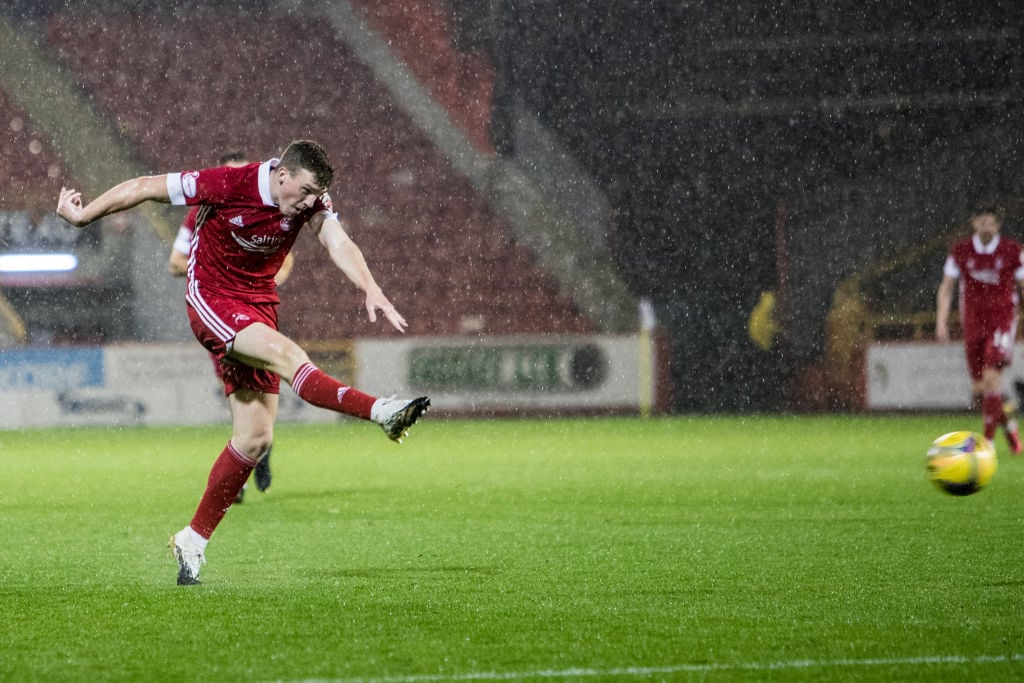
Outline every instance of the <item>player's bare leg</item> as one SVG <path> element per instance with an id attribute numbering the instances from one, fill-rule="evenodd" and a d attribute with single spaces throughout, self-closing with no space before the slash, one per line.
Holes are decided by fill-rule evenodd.
<path id="1" fill-rule="evenodd" d="M 348 386 L 323 372 L 312 363 L 303 349 L 286 336 L 262 323 L 255 323 L 237 333 L 232 349 L 231 356 L 254 367 L 271 371 L 289 383 L 300 398 L 313 405 L 379 423 L 389 438 L 399 443 L 407 434 L 409 429 L 430 406 L 429 397 L 409 399 L 380 399 Z"/>
<path id="2" fill-rule="evenodd" d="M 232 414 L 233 432 L 231 439 L 212 466 L 205 491 L 188 526 L 172 536 L 169 544 L 178 563 L 178 585 L 199 584 L 199 569 L 205 562 L 206 544 L 249 477 L 258 461 L 268 450 L 273 438 L 273 430 L 278 408 L 278 395 L 243 389 L 231 394 L 228 399 Z"/>
<path id="3" fill-rule="evenodd" d="M 990 440 L 994 437 L 998 427 L 1002 426 L 1011 454 L 1020 455 L 1023 449 L 1018 424 L 1012 413 L 1007 413 L 1005 409 L 1005 402 L 1002 390 L 1002 367 L 984 367 L 980 384 L 984 394 L 983 403 L 984 435 Z"/>
<path id="4" fill-rule="evenodd" d="M 255 461 L 263 457 L 272 445 L 274 425 L 278 411 L 279 398 L 277 394 L 271 394 L 245 389 L 241 389 L 228 396 L 228 402 L 231 410 L 233 430 L 232 445 L 249 458 Z"/>
<path id="5" fill-rule="evenodd" d="M 247 433 L 252 429 L 253 447 L 260 450 L 256 458 L 256 466 L 253 470 L 253 476 L 256 480 L 256 486 L 262 492 L 270 486 L 270 451 L 273 445 L 273 423 L 278 415 L 279 396 L 243 390 L 232 393 L 227 399 L 231 409 L 232 424 L 234 424 L 234 434 L 238 436 L 241 430 Z M 266 422 L 268 415 L 266 411 L 270 409 L 266 402 L 273 402 L 269 426 Z M 240 498 L 245 490 L 245 485 L 239 493 Z M 261 400 L 256 400 L 253 395 L 261 397 Z M 240 428 L 239 422 L 246 423 Z"/>

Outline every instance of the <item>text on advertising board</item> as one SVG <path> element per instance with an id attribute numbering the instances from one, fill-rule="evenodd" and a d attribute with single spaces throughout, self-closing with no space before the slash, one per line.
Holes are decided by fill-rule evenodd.
<path id="1" fill-rule="evenodd" d="M 523 392 L 542 391 L 558 391 L 575 392 L 589 390 L 601 385 L 606 380 L 608 360 L 600 347 L 593 344 L 578 345 L 494 346 L 472 346 L 421 348 L 412 349 L 409 356 L 409 385 L 425 391 L 494 390 Z"/>

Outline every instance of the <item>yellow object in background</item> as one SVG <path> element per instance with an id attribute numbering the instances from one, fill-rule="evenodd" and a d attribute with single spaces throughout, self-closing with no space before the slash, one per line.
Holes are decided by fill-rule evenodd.
<path id="1" fill-rule="evenodd" d="M 748 332 L 751 339 L 756 345 L 765 350 L 770 350 L 778 330 L 777 322 L 775 318 L 776 300 L 774 292 L 764 291 L 751 313 L 748 323 Z"/>

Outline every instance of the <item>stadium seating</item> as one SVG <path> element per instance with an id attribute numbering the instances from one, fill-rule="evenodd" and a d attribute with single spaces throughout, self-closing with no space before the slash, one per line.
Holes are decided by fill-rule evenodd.
<path id="1" fill-rule="evenodd" d="M 4 130 L 0 138 L 0 206 L 7 210 L 17 210 L 51 208 L 56 202 L 57 190 L 61 183 L 74 183 L 67 176 L 59 155 L 54 151 L 47 137 L 35 129 L 23 110 L 17 106 L 5 92 L 0 89 L 0 129 Z"/>
<path id="2" fill-rule="evenodd" d="M 350 0 L 377 30 L 387 37 L 396 51 L 416 77 L 446 109 L 480 151 L 493 152 L 490 140 L 490 125 L 494 72 L 489 60 L 480 50 L 456 50 L 452 26 L 435 0 Z"/>
<path id="3" fill-rule="evenodd" d="M 140 158 L 155 171 L 182 170 L 209 165 L 223 149 L 240 147 L 263 159 L 277 153 L 290 138 L 310 137 L 325 143 L 337 167 L 332 197 L 381 284 L 417 334 L 457 334 L 469 331 L 502 334 L 543 332 L 572 333 L 594 330 L 593 323 L 559 292 L 553 279 L 536 267 L 531 253 L 515 245 L 506 226 L 390 99 L 365 68 L 314 19 L 284 18 L 272 25 L 232 17 L 219 24 L 213 15 L 164 22 L 144 17 L 83 18 L 64 13 L 46 19 L 46 39 L 136 149 Z M 297 247 L 298 269 L 282 291 L 282 327 L 298 338 L 332 338 L 391 334 L 386 325 L 368 325 L 359 293 L 346 283 L 310 234 L 302 236 Z"/>

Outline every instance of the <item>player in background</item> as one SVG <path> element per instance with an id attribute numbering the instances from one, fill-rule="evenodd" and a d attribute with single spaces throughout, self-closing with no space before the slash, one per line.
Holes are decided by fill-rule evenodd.
<path id="1" fill-rule="evenodd" d="M 168 262 L 168 270 L 174 277 L 184 277 L 187 272 L 188 258 L 191 248 L 191 242 L 200 208 L 194 205 L 189 211 L 179 229 L 171 249 Z M 259 491 L 264 492 L 268 489 L 272 481 L 270 462 L 272 451 L 272 445 L 253 470 L 253 478 Z M 252 163 L 242 151 L 230 151 L 221 155 L 218 161 L 218 165 L 238 168 Z M 289 252 L 280 269 L 274 277 L 275 285 L 280 286 L 288 279 L 294 265 L 293 253 Z M 218 357 L 211 354 L 215 374 L 219 381 L 223 383 L 224 367 Z M 235 503 L 242 503 L 247 485 L 238 492 Z"/>
<path id="2" fill-rule="evenodd" d="M 1011 363 L 1017 323 L 1018 286 L 1024 286 L 1024 252 L 1019 242 L 1000 233 L 1003 217 L 1000 209 L 986 206 L 974 212 L 968 220 L 974 234 L 957 241 L 952 245 L 944 265 L 943 276 L 937 292 L 936 339 L 944 342 L 949 340 L 949 317 L 954 294 L 954 285 L 959 279 L 959 307 L 967 364 L 972 382 L 972 395 L 981 397 L 984 436 L 991 440 L 1001 425 L 1012 453 L 1019 456 L 1022 448 L 1017 421 L 1005 410 L 1002 382 L 1003 371 Z"/>
<path id="3" fill-rule="evenodd" d="M 272 443 L 280 380 L 284 379 L 301 399 L 323 408 L 379 423 L 389 438 L 399 442 L 430 405 L 429 398 L 400 399 L 375 397 L 343 384 L 315 366 L 300 346 L 277 330 L 277 294 L 273 279 L 302 228 L 310 228 L 341 272 L 365 294 L 364 305 L 371 323 L 381 314 L 400 333 L 408 325 L 376 283 L 358 246 L 349 237 L 326 193 L 335 173 L 324 149 L 315 142 L 300 139 L 289 144 L 280 158 L 236 168 L 222 167 L 133 178 L 112 187 L 87 204 L 75 189 L 61 188 L 56 213 L 75 227 L 84 227 L 105 216 L 151 201 L 193 206 L 202 205 L 188 260 L 186 304 L 193 333 L 208 351 L 235 363 L 225 368 L 224 384 L 232 414 L 232 436 L 213 464 L 204 493 L 189 524 L 171 537 L 169 544 L 178 563 L 178 585 L 197 584 L 208 541 L 252 471 Z"/>

